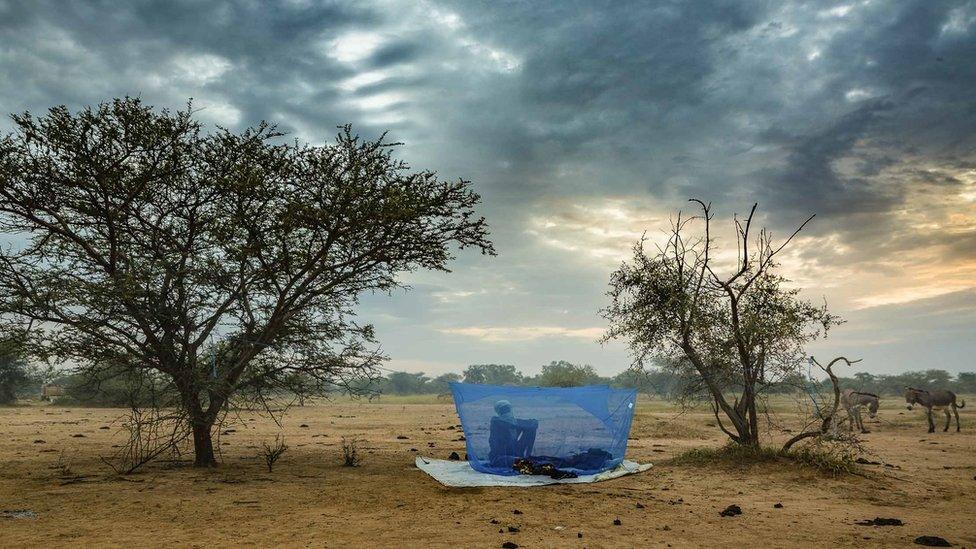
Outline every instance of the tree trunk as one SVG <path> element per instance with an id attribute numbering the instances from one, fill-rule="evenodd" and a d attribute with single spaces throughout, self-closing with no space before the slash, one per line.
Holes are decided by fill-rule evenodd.
<path id="1" fill-rule="evenodd" d="M 735 430 L 734 434 L 726 430 L 719 419 L 720 426 L 733 442 L 740 445 L 758 448 L 760 444 L 758 422 L 758 414 L 754 392 L 746 389 L 742 396 L 742 400 L 736 400 L 735 405 L 723 410 L 725 414 L 733 424 Z M 714 411 L 718 420 L 718 409 L 717 406 Z"/>
<path id="2" fill-rule="evenodd" d="M 742 446 L 759 447 L 760 443 L 756 419 L 756 411 L 750 407 L 747 411 L 746 417 L 742 419 L 742 427 L 737 429 L 738 439 L 736 442 Z"/>
<path id="3" fill-rule="evenodd" d="M 750 387 L 748 394 L 747 413 L 749 431 L 746 440 L 747 444 L 758 448 L 760 444 L 759 438 L 758 415 L 756 404 L 756 399 L 754 386 Z"/>
<path id="4" fill-rule="evenodd" d="M 212 433 L 214 421 L 202 408 L 199 396 L 200 390 L 193 382 L 188 380 L 188 376 L 175 376 L 175 383 L 181 395 L 184 411 L 187 415 L 192 429 L 194 448 L 194 467 L 217 467 L 213 443 Z"/>
<path id="5" fill-rule="evenodd" d="M 194 420 L 193 425 L 193 435 L 195 459 L 194 462 L 194 467 L 216 467 L 217 463 L 215 457 L 212 436 L 212 425 L 203 420 L 198 421 Z"/>

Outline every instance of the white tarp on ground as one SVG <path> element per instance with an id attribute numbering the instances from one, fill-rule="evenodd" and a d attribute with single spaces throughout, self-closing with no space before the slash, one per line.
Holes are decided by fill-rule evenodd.
<path id="1" fill-rule="evenodd" d="M 645 471 L 651 468 L 652 464 L 640 464 L 625 460 L 615 468 L 601 473 L 557 480 L 545 476 L 533 475 L 525 475 L 505 476 L 482 473 L 474 470 L 467 461 L 455 461 L 427 458 L 419 456 L 416 459 L 416 466 L 444 485 L 452 487 L 479 487 L 502 486 L 525 487 L 558 484 L 589 483 L 612 479 L 627 475 Z"/>

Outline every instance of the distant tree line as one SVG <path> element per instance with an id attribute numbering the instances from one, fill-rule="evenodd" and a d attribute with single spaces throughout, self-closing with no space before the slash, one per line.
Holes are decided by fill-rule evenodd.
<path id="1" fill-rule="evenodd" d="M 357 391 L 391 395 L 435 395 L 449 393 L 449 383 L 456 381 L 500 385 L 557 387 L 568 387 L 598 384 L 637 389 L 642 393 L 673 400 L 687 393 L 688 385 L 695 382 L 694 377 L 678 369 L 653 369 L 643 372 L 628 369 L 614 376 L 600 376 L 591 365 L 558 360 L 543 366 L 539 375 L 526 375 L 512 364 L 470 364 L 462 373 L 447 373 L 432 377 L 420 372 L 391 372 Z M 147 383 L 145 379 L 134 379 L 123 370 L 107 379 L 92 380 L 78 374 L 53 377 L 44 375 L 29 367 L 25 361 L 9 350 L 0 350 L 0 404 L 9 404 L 17 397 L 30 397 L 39 393 L 41 384 L 47 381 L 66 388 L 65 402 L 95 406 L 126 407 L 146 399 L 150 390 L 168 390 L 164 385 Z M 902 394 L 905 386 L 920 388 L 946 388 L 960 394 L 976 394 L 976 372 L 964 372 L 955 376 L 943 370 L 932 369 L 923 371 L 911 371 L 898 374 L 873 374 L 862 372 L 841 379 L 842 387 L 889 396 Z M 773 385 L 769 392 L 775 394 L 786 394 L 807 390 L 825 393 L 830 390 L 829 381 L 811 381 L 797 374 Z"/>
<path id="2" fill-rule="evenodd" d="M 842 386 L 882 395 L 902 395 L 906 386 L 922 389 L 944 388 L 960 394 L 969 394 L 976 393 L 976 372 L 962 372 L 955 376 L 943 370 L 935 369 L 920 371 L 911 371 L 898 374 L 883 374 L 877 375 L 864 372 L 855 373 L 851 378 L 841 378 Z"/>
<path id="3" fill-rule="evenodd" d="M 376 381 L 373 388 L 380 394 L 408 395 L 415 394 L 441 394 L 449 392 L 449 383 L 454 381 L 500 385 L 556 387 L 568 387 L 598 384 L 637 389 L 641 392 L 665 398 L 672 398 L 685 393 L 686 386 L 694 381 L 688 374 L 664 369 L 654 369 L 643 372 L 628 369 L 614 376 L 600 376 L 591 365 L 573 363 L 566 361 L 554 361 L 543 366 L 539 374 L 532 376 L 522 373 L 516 366 L 508 364 L 477 364 L 468 366 L 462 373 L 446 373 L 432 378 L 422 373 L 392 372 Z M 898 374 L 873 374 L 861 372 L 849 377 L 840 378 L 842 387 L 889 396 L 903 394 L 905 386 L 920 388 L 946 388 L 957 393 L 968 394 L 976 393 L 976 372 L 964 372 L 954 376 L 945 370 L 911 371 Z M 803 376 L 795 375 L 773 385 L 768 392 L 782 394 L 806 390 L 830 391 L 829 380 L 810 381 Z"/>
<path id="4" fill-rule="evenodd" d="M 461 373 L 447 373 L 432 378 L 423 373 L 392 372 L 374 381 L 369 389 L 376 393 L 402 395 L 415 394 L 443 394 L 449 392 L 449 383 L 458 381 L 462 382 L 499 385 L 559 387 L 567 387 L 596 384 L 612 384 L 616 378 L 599 376 L 591 365 L 570 363 L 566 361 L 554 361 L 543 366 L 539 375 L 529 376 L 524 374 L 513 365 L 507 364 L 478 364 L 470 365 Z"/>

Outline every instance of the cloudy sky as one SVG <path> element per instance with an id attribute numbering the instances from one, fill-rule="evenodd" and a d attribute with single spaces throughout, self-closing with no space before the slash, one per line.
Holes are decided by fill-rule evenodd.
<path id="1" fill-rule="evenodd" d="M 191 96 L 204 121 L 239 129 L 268 119 L 307 142 L 329 142 L 338 124 L 350 122 L 366 137 L 386 131 L 405 144 L 398 153 L 414 166 L 472 180 L 482 197 L 499 256 L 461 255 L 452 274 L 411 274 L 411 292 L 364 297 L 360 317 L 375 323 L 392 368 L 435 373 L 461 370 L 467 363 L 513 363 L 529 373 L 556 359 L 591 363 L 602 373 L 616 373 L 629 363 L 624 346 L 597 344 L 609 273 L 646 229 L 653 238 L 690 196 L 711 200 L 722 222 L 758 201 L 763 223 L 781 236 L 812 213 L 818 215 L 784 259 L 785 271 L 814 299 L 823 299 L 849 322 L 810 350 L 821 356 L 843 354 L 865 358 L 862 370 L 879 373 L 913 369 L 976 371 L 976 1 L 753 2 L 749 1 L 572 2 L 292 1 L 273 5 L 262 2 L 57 2 L 0 0 L 0 111 L 11 113 L 65 104 L 73 108 L 131 94 L 159 107 L 181 107 Z"/>

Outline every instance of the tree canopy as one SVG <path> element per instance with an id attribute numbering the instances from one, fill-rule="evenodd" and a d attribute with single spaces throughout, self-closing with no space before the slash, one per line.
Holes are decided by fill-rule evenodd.
<path id="1" fill-rule="evenodd" d="M 599 384 L 601 379 L 591 365 L 575 364 L 565 361 L 555 361 L 543 366 L 540 376 L 538 377 L 539 385 L 543 386 L 558 387 L 572 387 L 593 384 Z"/>
<path id="2" fill-rule="evenodd" d="M 523 375 L 514 365 L 506 364 L 474 364 L 467 367 L 463 373 L 463 378 L 466 383 L 493 384 L 494 385 L 517 385 L 522 383 L 523 379 Z"/>

